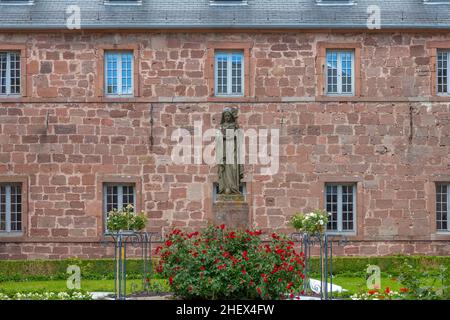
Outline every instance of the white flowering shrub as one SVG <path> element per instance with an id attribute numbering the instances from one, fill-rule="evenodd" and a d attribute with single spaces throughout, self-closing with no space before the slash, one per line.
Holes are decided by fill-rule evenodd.
<path id="1" fill-rule="evenodd" d="M 317 209 L 312 212 L 306 214 L 302 213 L 295 214 L 291 219 L 290 223 L 293 227 L 299 231 L 309 233 L 323 233 L 325 230 L 329 218 L 328 218 L 331 214 L 319 209 Z"/>
<path id="2" fill-rule="evenodd" d="M 92 296 L 90 293 L 78 291 L 71 291 L 67 292 L 19 292 L 10 294 L 2 293 L 0 291 L 0 300 L 92 300 Z"/>

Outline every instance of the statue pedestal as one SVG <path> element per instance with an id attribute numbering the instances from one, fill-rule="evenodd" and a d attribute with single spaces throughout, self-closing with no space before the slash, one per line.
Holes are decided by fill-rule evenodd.
<path id="1" fill-rule="evenodd" d="M 213 224 L 218 225 L 224 224 L 228 227 L 233 228 L 238 228 L 243 229 L 248 228 L 249 224 L 249 205 L 245 201 L 243 195 L 239 195 L 233 194 L 234 195 L 219 194 L 217 200 L 213 205 Z"/>

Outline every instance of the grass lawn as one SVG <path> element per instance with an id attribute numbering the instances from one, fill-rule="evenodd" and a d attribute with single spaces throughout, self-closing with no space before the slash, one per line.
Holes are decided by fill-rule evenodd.
<path id="1" fill-rule="evenodd" d="M 352 293 L 360 292 L 368 289 L 367 288 L 366 280 L 361 277 L 356 277 L 340 276 L 338 275 L 333 278 L 333 284 L 340 285 L 345 289 Z M 394 291 L 398 291 L 403 286 L 397 281 L 395 281 L 390 278 L 382 277 L 381 280 L 381 287 L 383 290 L 387 287 Z"/>
<path id="2" fill-rule="evenodd" d="M 37 281 L 15 282 L 11 281 L 5 282 L 0 282 L 0 291 L 6 292 L 29 291 L 39 291 L 43 290 L 48 291 L 67 291 L 66 280 L 54 280 L 52 281 Z M 333 283 L 341 286 L 351 293 L 359 292 L 365 290 L 366 290 L 366 280 L 361 277 L 338 276 L 338 275 L 333 278 Z M 81 280 L 81 289 L 87 291 L 114 292 L 114 280 Z M 386 277 L 382 277 L 381 282 L 382 290 L 389 286 L 391 290 L 398 291 L 402 286 L 399 282 Z M 135 285 L 135 290 L 140 290 L 142 286 L 140 279 L 131 279 L 127 281 L 127 293 L 132 292 L 132 286 Z M 153 279 L 152 282 L 158 282 L 167 287 L 166 281 L 159 279 Z"/>
<path id="3" fill-rule="evenodd" d="M 51 281 L 36 281 L 16 282 L 10 281 L 4 282 L 0 282 L 0 292 L 11 293 L 21 291 L 52 291 L 56 292 L 67 291 L 66 280 L 53 280 Z M 114 280 L 81 280 L 81 290 L 92 292 L 114 292 Z M 135 285 L 135 290 L 141 291 L 142 285 L 142 281 L 139 279 L 127 280 L 127 293 L 131 293 L 133 284 Z M 165 286 L 165 280 L 157 279 L 153 279 L 152 282 L 158 282 Z"/>
<path id="4" fill-rule="evenodd" d="M 67 291 L 66 280 L 50 280 L 48 281 L 32 281 L 16 282 L 14 281 L 0 282 L 0 291 L 9 294 L 17 292 L 50 291 L 56 292 Z M 333 284 L 339 285 L 348 291 L 345 295 L 367 291 L 366 281 L 364 277 L 352 277 L 348 274 L 338 275 L 333 278 Z M 114 280 L 81 280 L 81 290 L 92 292 L 114 292 Z M 381 289 L 384 290 L 387 286 L 393 291 L 398 291 L 403 285 L 393 278 L 389 276 L 382 276 L 381 281 Z M 140 279 L 129 279 L 127 282 L 127 294 L 142 290 L 142 284 Z M 160 291 L 170 291 L 167 281 L 163 279 L 152 279 L 152 284 L 158 286 Z M 433 278 L 427 278 L 424 282 L 432 286 L 434 280 Z M 312 278 L 317 279 L 321 279 L 318 277 L 313 275 Z M 435 285 L 439 285 L 436 281 Z"/>

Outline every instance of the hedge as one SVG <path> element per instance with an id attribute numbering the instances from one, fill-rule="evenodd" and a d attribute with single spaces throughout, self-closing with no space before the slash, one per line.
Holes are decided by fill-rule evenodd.
<path id="1" fill-rule="evenodd" d="M 397 276 L 399 275 L 400 266 L 406 261 L 413 266 L 419 271 L 438 271 L 440 266 L 444 265 L 445 266 L 450 267 L 450 256 L 403 256 L 399 255 L 397 256 L 362 257 L 333 257 L 333 274 L 345 274 L 357 276 L 367 273 L 366 272 L 368 265 L 375 265 L 379 266 L 382 273 Z M 319 270 L 319 260 L 316 258 L 312 258 L 311 267 L 311 271 Z"/>
<path id="2" fill-rule="evenodd" d="M 6 260 L 0 261 L 0 282 L 4 281 L 57 280 L 64 280 L 68 278 L 67 267 L 71 265 L 76 265 L 80 267 L 82 279 L 98 280 L 107 279 L 114 279 L 114 259 L 91 259 L 87 260 L 75 259 L 65 259 L 63 260 Z M 140 278 L 142 275 L 142 261 L 137 259 L 129 259 L 127 262 L 127 277 L 131 279 L 134 278 Z M 156 270 L 157 260 L 152 258 L 153 271 Z M 155 276 L 157 272 L 153 272 Z"/>
<path id="3" fill-rule="evenodd" d="M 0 261 L 0 281 L 55 280 L 64 280 L 68 278 L 66 271 L 69 265 L 78 265 L 81 269 L 81 273 L 82 279 L 89 279 L 93 280 L 110 279 L 114 279 L 114 261 L 110 259 L 80 260 L 81 259 L 66 259 L 64 260 L 6 260 Z M 450 267 L 450 256 L 384 256 L 380 257 L 333 257 L 333 274 L 348 274 L 354 276 L 358 276 L 366 274 L 367 264 L 378 265 L 383 273 L 396 276 L 399 272 L 400 265 L 406 260 L 418 270 L 425 271 L 431 271 L 438 270 L 439 266 L 443 265 Z M 127 278 L 141 278 L 142 266 L 142 260 L 130 259 L 127 262 Z M 312 258 L 311 265 L 311 269 L 313 273 L 317 273 L 319 262 L 318 258 Z M 156 270 L 157 258 L 152 259 L 153 270 Z M 153 277 L 158 279 L 158 274 L 153 271 Z"/>

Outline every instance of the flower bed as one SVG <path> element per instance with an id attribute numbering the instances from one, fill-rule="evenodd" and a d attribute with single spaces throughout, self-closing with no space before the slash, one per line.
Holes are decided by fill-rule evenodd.
<path id="1" fill-rule="evenodd" d="M 92 295 L 86 292 L 76 291 L 71 291 L 67 292 L 19 292 L 12 294 L 6 294 L 0 292 L 0 300 L 92 300 Z"/>
<path id="2" fill-rule="evenodd" d="M 157 271 L 169 280 L 172 291 L 178 296 L 189 299 L 284 299 L 301 293 L 303 281 L 304 256 L 294 250 L 293 243 L 284 236 L 273 233 L 267 243 L 263 243 L 261 238 L 262 232 L 257 230 L 229 230 L 223 225 L 216 227 L 210 226 L 200 232 L 189 233 L 175 228 L 166 238 L 164 245 L 158 248 L 161 258 Z"/>

